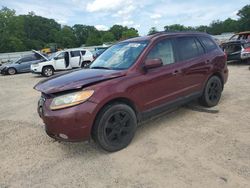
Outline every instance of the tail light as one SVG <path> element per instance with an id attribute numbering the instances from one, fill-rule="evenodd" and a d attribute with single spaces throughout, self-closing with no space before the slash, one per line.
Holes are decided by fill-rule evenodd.
<path id="1" fill-rule="evenodd" d="M 248 53 L 250 53 L 250 48 L 247 48 L 243 49 L 243 52 Z"/>
<path id="2" fill-rule="evenodd" d="M 224 50 L 224 54 L 226 61 L 227 59 L 227 54 Z"/>

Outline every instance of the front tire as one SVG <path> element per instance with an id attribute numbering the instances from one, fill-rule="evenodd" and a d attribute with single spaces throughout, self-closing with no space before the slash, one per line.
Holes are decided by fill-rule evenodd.
<path id="1" fill-rule="evenodd" d="M 42 75 L 46 77 L 49 77 L 53 75 L 54 73 L 54 69 L 51 67 L 44 67 L 42 70 Z"/>
<path id="2" fill-rule="evenodd" d="M 208 81 L 204 90 L 202 97 L 200 99 L 201 104 L 207 107 L 212 107 L 217 105 L 218 104 L 221 97 L 222 89 L 222 83 L 219 77 L 217 76 L 212 76 Z"/>
<path id="3" fill-rule="evenodd" d="M 118 151 L 128 146 L 129 144 L 132 140 L 134 136 L 136 130 L 137 124 L 137 119 L 134 111 L 132 108 L 125 104 L 121 104 L 117 103 L 118 104 L 114 104 L 104 107 L 98 115 L 93 128 L 92 134 L 93 138 L 101 148 L 107 151 L 112 152 Z"/>
<path id="4" fill-rule="evenodd" d="M 17 73 L 16 69 L 14 68 L 9 68 L 7 71 L 7 72 L 9 75 L 13 75 Z"/>

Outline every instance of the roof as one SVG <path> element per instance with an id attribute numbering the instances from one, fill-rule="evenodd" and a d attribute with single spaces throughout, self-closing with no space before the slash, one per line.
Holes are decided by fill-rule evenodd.
<path id="1" fill-rule="evenodd" d="M 241 32 L 237 33 L 238 35 L 249 34 L 250 34 L 250 31 L 243 31 L 245 32 Z"/>
<path id="2" fill-rule="evenodd" d="M 165 32 L 158 32 L 154 34 L 140 37 L 137 37 L 125 40 L 126 41 L 121 41 L 124 42 L 129 42 L 142 41 L 149 40 L 163 36 L 171 36 L 176 35 L 174 36 L 183 35 L 208 35 L 207 33 L 199 32 L 193 32 L 189 31 L 185 32 L 167 32 L 163 31 Z"/>

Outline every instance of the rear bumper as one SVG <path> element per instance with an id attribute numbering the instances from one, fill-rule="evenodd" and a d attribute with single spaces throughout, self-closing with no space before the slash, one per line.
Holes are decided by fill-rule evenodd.
<path id="1" fill-rule="evenodd" d="M 223 77 L 224 85 L 228 80 L 229 69 L 226 67 L 223 72 Z"/>
<path id="2" fill-rule="evenodd" d="M 243 60 L 250 59 L 250 52 L 242 52 L 241 55 L 241 59 Z"/>
<path id="3" fill-rule="evenodd" d="M 88 140 L 91 135 L 91 130 L 94 120 L 95 114 L 96 104 L 88 101 L 79 105 L 68 108 L 53 111 L 49 109 L 49 105 L 51 101 L 48 99 L 42 107 L 38 105 L 38 112 L 44 123 L 46 132 L 49 136 L 58 140 L 74 142 Z"/>

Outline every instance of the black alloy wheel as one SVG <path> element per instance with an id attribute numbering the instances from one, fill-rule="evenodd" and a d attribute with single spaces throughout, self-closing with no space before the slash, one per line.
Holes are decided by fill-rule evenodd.
<path id="1" fill-rule="evenodd" d="M 212 107 L 217 105 L 221 97 L 222 89 L 222 83 L 219 77 L 215 76 L 212 76 L 208 81 L 205 88 L 203 95 L 201 98 L 201 100 L 202 104 L 208 107 Z"/>
<path id="2" fill-rule="evenodd" d="M 120 150 L 124 148 L 129 145 L 129 144 L 133 138 L 136 130 L 137 125 L 137 121 L 135 113 L 133 109 L 127 105 L 125 104 L 115 104 L 108 106 L 103 109 L 98 116 L 94 126 L 93 129 L 92 134 L 94 139 L 104 150 L 112 152 Z"/>

